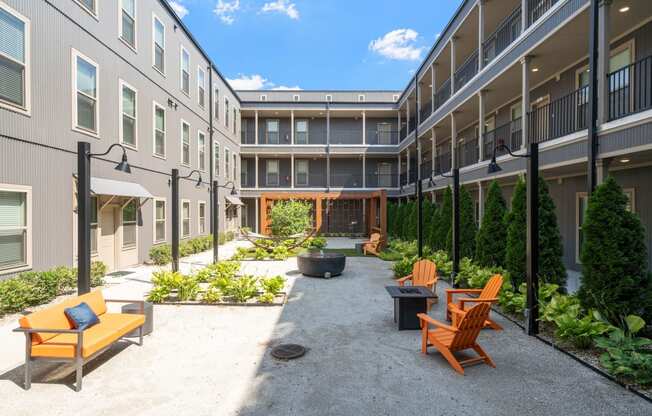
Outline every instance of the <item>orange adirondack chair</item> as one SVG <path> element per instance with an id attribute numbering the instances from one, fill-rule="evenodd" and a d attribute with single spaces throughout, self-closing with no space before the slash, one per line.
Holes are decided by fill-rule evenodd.
<path id="1" fill-rule="evenodd" d="M 411 286 L 420 286 L 428 288 L 436 295 L 436 284 L 438 280 L 436 265 L 435 263 L 427 259 L 423 259 L 416 262 L 413 266 L 413 270 L 411 274 L 397 279 L 399 286 L 404 286 L 407 281 L 411 281 Z M 438 297 L 428 299 L 428 309 L 432 308 L 432 305 L 438 302 Z"/>
<path id="2" fill-rule="evenodd" d="M 381 234 L 377 233 L 372 233 L 369 240 L 368 240 L 363 243 L 363 251 L 365 256 L 369 253 L 378 256 L 379 252 L 379 248 L 382 242 Z"/>
<path id="3" fill-rule="evenodd" d="M 457 372 L 464 375 L 463 366 L 483 362 L 495 368 L 495 363 L 476 341 L 478 335 L 483 328 L 489 314 L 490 308 L 490 303 L 479 303 L 466 311 L 459 311 L 462 317 L 457 326 L 450 326 L 438 321 L 423 313 L 416 315 L 421 319 L 422 335 L 422 353 L 427 355 L 427 348 L 431 346 L 435 347 Z M 460 361 L 454 356 L 455 352 L 472 348 L 479 356 Z M 436 329 L 431 328 L 430 324 L 436 326 Z M 453 304 L 452 308 L 457 309 Z"/>
<path id="4" fill-rule="evenodd" d="M 446 316 L 448 320 L 452 320 L 454 326 L 460 317 L 459 311 L 467 311 L 473 306 L 468 303 L 478 303 L 483 302 L 489 305 L 498 302 L 498 295 L 503 283 L 503 277 L 499 273 L 490 278 L 483 289 L 446 289 L 447 301 L 447 311 Z M 454 294 L 475 294 L 480 294 L 477 298 L 457 298 L 457 305 L 454 304 Z M 484 325 L 496 330 L 504 329 L 489 317 Z M 451 306 L 457 306 L 453 310 Z"/>

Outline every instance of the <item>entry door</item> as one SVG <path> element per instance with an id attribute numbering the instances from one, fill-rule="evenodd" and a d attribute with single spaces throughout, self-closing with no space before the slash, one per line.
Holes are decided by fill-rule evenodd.
<path id="1" fill-rule="evenodd" d="M 115 207 L 109 206 L 103 209 L 100 214 L 100 233 L 98 245 L 98 255 L 101 261 L 107 265 L 108 271 L 113 271 L 116 267 L 116 238 L 115 215 Z"/>
<path id="2" fill-rule="evenodd" d="M 391 164 L 386 162 L 379 162 L 378 165 L 378 186 L 384 188 L 388 188 L 392 186 Z"/>

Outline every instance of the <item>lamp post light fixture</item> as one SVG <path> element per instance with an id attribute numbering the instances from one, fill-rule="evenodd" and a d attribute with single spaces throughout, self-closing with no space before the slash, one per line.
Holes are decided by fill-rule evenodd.
<path id="1" fill-rule="evenodd" d="M 179 269 L 179 189 L 179 179 L 189 179 L 194 173 L 198 173 L 198 179 L 196 183 L 196 187 L 200 187 L 202 184 L 201 172 L 197 170 L 192 170 L 188 175 L 181 177 L 179 175 L 179 170 L 175 168 L 171 170 L 171 182 L 172 204 L 172 245 L 171 249 L 172 259 L 172 271 L 176 273 Z"/>
<path id="2" fill-rule="evenodd" d="M 130 174 L 131 170 L 128 161 L 125 147 L 118 143 L 114 143 L 103 153 L 99 153 L 95 154 L 90 152 L 90 143 L 79 141 L 77 148 L 77 233 L 78 267 L 77 289 L 79 295 L 90 292 L 91 248 L 90 226 L 91 204 L 91 158 L 105 156 L 115 147 L 121 148 L 123 153 L 121 161 L 115 166 L 115 170 L 125 173 Z"/>
<path id="3" fill-rule="evenodd" d="M 539 222 L 538 218 L 539 210 L 538 186 L 539 182 L 539 156 L 538 143 L 529 143 L 527 154 L 515 154 L 504 144 L 497 144 L 494 148 L 492 158 L 487 169 L 487 174 L 492 174 L 502 170 L 496 161 L 496 149 L 505 149 L 512 157 L 527 158 L 526 182 L 527 188 L 527 202 L 526 277 L 527 290 L 526 303 L 526 331 L 528 335 L 535 335 L 539 333 L 538 317 L 539 313 L 538 296 L 539 280 L 538 276 L 539 270 Z"/>
<path id="4" fill-rule="evenodd" d="M 212 181 L 212 193 L 213 197 L 212 206 L 212 219 L 213 251 L 213 264 L 217 264 L 219 260 L 218 256 L 219 234 L 219 188 L 231 189 L 230 195 L 236 197 L 237 193 L 235 185 L 231 180 L 223 185 L 219 185 L 217 180 Z"/>
<path id="5" fill-rule="evenodd" d="M 441 176 L 447 178 L 453 178 L 452 205 L 452 222 L 451 227 L 452 233 L 452 264 L 451 283 L 453 287 L 456 287 L 455 277 L 459 274 L 460 254 L 460 245 L 459 238 L 460 228 L 459 195 L 460 182 L 459 177 L 459 168 L 453 168 L 450 174 L 446 174 L 442 173 Z M 434 180 L 432 180 L 433 186 L 434 184 Z"/>

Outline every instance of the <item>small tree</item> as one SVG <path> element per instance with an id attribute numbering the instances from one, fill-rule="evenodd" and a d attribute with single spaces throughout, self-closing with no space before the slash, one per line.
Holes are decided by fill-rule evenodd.
<path id="1" fill-rule="evenodd" d="M 444 200 L 436 215 L 436 220 L 433 224 L 431 235 L 431 241 L 434 243 L 433 248 L 440 250 L 446 249 L 448 236 L 451 228 L 452 218 L 452 190 L 448 186 L 444 194 Z"/>
<path id="2" fill-rule="evenodd" d="M 423 241 L 424 245 L 430 246 L 429 233 L 432 227 L 433 213 L 435 208 L 433 204 L 428 197 L 424 197 L 423 202 L 423 212 L 422 233 Z"/>
<path id="3" fill-rule="evenodd" d="M 466 257 L 471 258 L 474 256 L 477 227 L 474 216 L 474 205 L 472 197 L 465 187 L 460 187 L 460 208 L 459 241 L 460 257 L 462 258 Z M 446 249 L 452 257 L 452 221 L 450 226 L 446 241 Z"/>
<path id="4" fill-rule="evenodd" d="M 550 195 L 548 186 L 544 179 L 539 178 L 539 278 L 544 282 L 557 284 L 565 291 L 567 274 L 566 269 L 563 263 L 563 246 L 557 220 L 555 204 Z"/>
<path id="5" fill-rule="evenodd" d="M 510 276 L 512 284 L 515 289 L 519 287 L 521 283 L 525 281 L 526 273 L 526 188 L 524 180 L 519 179 L 514 189 L 511 204 L 511 211 L 506 215 L 507 233 L 505 256 L 505 267 Z"/>
<path id="6" fill-rule="evenodd" d="M 406 240 L 408 239 L 408 228 L 409 216 L 411 209 L 410 202 L 405 202 L 401 204 L 399 224 L 400 226 L 399 232 L 401 239 Z"/>
<path id="7" fill-rule="evenodd" d="M 389 202 L 387 205 L 387 232 L 390 237 L 396 237 L 396 224 L 397 216 L 397 204 L 394 202 Z"/>
<path id="8" fill-rule="evenodd" d="M 581 254 L 582 268 L 581 288 L 578 295 L 584 308 L 595 308 L 612 323 L 622 325 L 621 319 L 630 314 L 647 316 L 651 315 L 652 278 L 647 270 L 647 252 L 645 244 L 645 232 L 638 216 L 626 210 L 627 198 L 613 177 L 609 177 L 603 184 L 597 187 L 589 199 L 585 214 L 585 219 L 582 225 L 583 242 Z"/>
<path id="9" fill-rule="evenodd" d="M 427 226 L 424 227 L 424 238 L 427 244 L 432 250 L 436 250 L 439 248 L 433 236 L 433 230 L 438 226 L 439 220 L 439 208 L 436 203 L 432 202 L 430 204 L 430 209 L 428 215 Z"/>
<path id="10" fill-rule="evenodd" d="M 270 222 L 272 235 L 284 237 L 304 232 L 308 229 L 312 227 L 313 223 L 311 212 L 312 208 L 310 203 L 303 201 L 288 200 L 286 201 L 280 200 L 275 202 L 270 212 Z"/>
<path id="11" fill-rule="evenodd" d="M 488 190 L 485 204 L 484 213 L 476 240 L 476 250 L 475 257 L 477 262 L 481 265 L 487 267 L 504 267 L 507 233 L 505 221 L 505 217 L 507 212 L 506 202 L 497 181 L 493 181 Z"/>

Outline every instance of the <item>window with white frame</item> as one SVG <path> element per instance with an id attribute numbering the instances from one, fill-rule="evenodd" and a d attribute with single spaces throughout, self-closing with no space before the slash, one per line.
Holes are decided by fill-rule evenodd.
<path id="1" fill-rule="evenodd" d="M 279 144 L 279 128 L 280 124 L 279 120 L 275 119 L 267 119 L 266 122 L 266 144 Z"/>
<path id="2" fill-rule="evenodd" d="M 234 152 L 232 156 L 233 162 L 233 176 L 232 178 L 234 181 L 237 180 L 237 156 Z"/>
<path id="3" fill-rule="evenodd" d="M 98 241 L 98 213 L 97 206 L 98 202 L 97 197 L 92 196 L 91 199 L 90 227 L 91 235 L 91 253 L 97 253 Z"/>
<path id="4" fill-rule="evenodd" d="M 181 70 L 180 79 L 181 85 L 180 85 L 182 92 L 189 96 L 189 91 L 190 75 L 189 71 L 190 63 L 190 57 L 188 52 L 182 45 L 180 48 L 180 72 Z"/>
<path id="5" fill-rule="evenodd" d="M 95 16 L 97 16 L 97 0 L 74 0 L 79 4 L 88 12 Z"/>
<path id="6" fill-rule="evenodd" d="M 394 102 L 398 101 L 399 97 L 399 95 L 398 94 L 394 94 L 392 98 Z"/>
<path id="7" fill-rule="evenodd" d="M 153 136 L 154 143 L 153 147 L 154 151 L 154 154 L 161 157 L 165 157 L 166 151 L 166 117 L 165 108 L 154 101 L 153 108 L 153 121 L 154 129 Z"/>
<path id="8" fill-rule="evenodd" d="M 358 97 L 358 101 L 361 102 L 365 102 L 366 98 L 365 95 L 360 94 Z"/>
<path id="9" fill-rule="evenodd" d="M 122 249 L 135 248 L 137 244 L 137 225 L 138 205 L 136 200 L 134 198 L 122 207 Z"/>
<path id="10" fill-rule="evenodd" d="M 0 2 L 0 104 L 21 110 L 29 111 L 29 46 L 30 22 L 24 17 Z"/>
<path id="11" fill-rule="evenodd" d="M 296 160 L 296 167 L 295 165 L 296 171 L 295 178 L 297 186 L 308 186 L 309 182 L 308 180 L 309 176 L 309 160 L 303 159 L 299 160 Z"/>
<path id="12" fill-rule="evenodd" d="M 182 217 L 181 226 L 182 228 L 181 233 L 183 238 L 189 237 L 191 232 L 190 230 L 191 210 L 190 205 L 190 201 L 186 200 L 182 200 L 182 208 L 181 213 Z"/>
<path id="13" fill-rule="evenodd" d="M 225 97 L 224 100 L 224 113 L 225 111 L 224 123 L 225 127 L 229 128 L 229 102 L 228 98 Z"/>
<path id="14" fill-rule="evenodd" d="M 260 101 L 267 101 L 267 95 L 263 94 L 261 94 L 260 97 Z"/>
<path id="15" fill-rule="evenodd" d="M 220 157 L 221 159 L 220 152 L 220 147 L 219 143 L 215 142 L 214 149 L 214 155 L 213 153 L 214 161 L 214 175 L 219 177 L 220 173 Z"/>
<path id="16" fill-rule="evenodd" d="M 30 247 L 31 238 L 30 215 L 31 192 L 26 188 L 0 185 L 0 271 L 5 271 L 29 267 L 31 262 Z"/>
<path id="17" fill-rule="evenodd" d="M 152 60 L 154 68 L 163 74 L 165 73 L 165 27 L 161 20 L 153 14 L 153 37 L 152 42 L 153 52 Z"/>
<path id="18" fill-rule="evenodd" d="M 198 133 L 198 164 L 199 170 L 205 171 L 206 163 L 205 164 L 206 146 L 206 134 L 200 131 Z"/>
<path id="19" fill-rule="evenodd" d="M 121 96 L 120 107 L 121 118 L 120 123 L 120 139 L 123 144 L 133 147 L 137 147 L 137 91 L 127 83 L 121 80 L 120 83 L 120 92 Z"/>
<path id="20" fill-rule="evenodd" d="M 206 228 L 206 203 L 203 201 L 199 201 L 198 204 L 198 226 L 199 234 L 205 234 Z"/>
<path id="21" fill-rule="evenodd" d="M 134 49 L 136 48 L 136 0 L 120 0 L 120 16 L 119 20 L 120 30 L 120 38 L 128 45 Z"/>
<path id="22" fill-rule="evenodd" d="M 74 105 L 73 118 L 74 128 L 97 135 L 99 131 L 98 109 L 99 105 L 99 87 L 98 89 L 99 68 L 97 64 L 73 49 L 73 63 L 74 77 L 73 75 L 74 92 L 73 107 Z"/>
<path id="23" fill-rule="evenodd" d="M 279 186 L 279 160 L 266 160 L 266 186 Z"/>
<path id="24" fill-rule="evenodd" d="M 295 144 L 308 144 L 308 120 L 305 119 L 295 120 Z"/>
<path id="25" fill-rule="evenodd" d="M 163 199 L 156 199 L 154 205 L 154 242 L 157 243 L 162 242 L 166 240 L 166 201 Z"/>
<path id="26" fill-rule="evenodd" d="M 203 68 L 199 67 L 198 68 L 197 76 L 198 94 L 198 103 L 200 107 L 204 108 L 205 106 L 205 72 Z"/>
<path id="27" fill-rule="evenodd" d="M 328 102 L 332 102 L 333 100 L 332 95 L 328 94 L 329 95 L 325 95 L 325 100 Z"/>
<path id="28" fill-rule="evenodd" d="M 377 140 L 378 144 L 385 144 L 387 145 L 392 144 L 392 124 L 385 122 L 378 122 L 377 125 Z"/>
<path id="29" fill-rule="evenodd" d="M 190 125 L 182 120 L 181 123 L 181 152 L 182 158 L 181 163 L 185 165 L 190 165 Z"/>
<path id="30" fill-rule="evenodd" d="M 241 185 L 244 186 L 248 186 L 249 164 L 247 160 L 243 160 L 242 162 L 241 160 Z"/>
<path id="31" fill-rule="evenodd" d="M 299 102 L 300 100 L 300 95 L 296 94 L 294 95 L 293 96 L 293 101 L 295 102 Z"/>
<path id="32" fill-rule="evenodd" d="M 219 119 L 219 109 L 220 111 L 219 98 L 220 94 L 219 93 L 219 89 L 216 85 L 214 88 L 214 98 L 213 96 L 214 104 L 214 117 L 215 119 Z"/>
<path id="33" fill-rule="evenodd" d="M 237 128 L 237 110 L 235 107 L 233 110 L 233 117 L 232 130 L 233 134 L 236 134 Z"/>
<path id="34" fill-rule="evenodd" d="M 225 175 L 226 179 L 230 179 L 230 153 L 228 148 L 225 148 L 224 150 L 225 170 Z"/>

